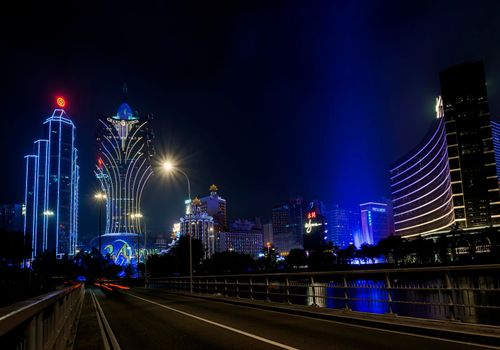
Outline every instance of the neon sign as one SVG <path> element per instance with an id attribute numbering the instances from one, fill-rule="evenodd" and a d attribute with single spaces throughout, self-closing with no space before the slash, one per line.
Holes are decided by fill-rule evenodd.
<path id="1" fill-rule="evenodd" d="M 306 233 L 311 233 L 313 227 L 322 226 L 322 223 L 312 222 L 310 218 L 309 221 L 305 223 Z"/>
<path id="2" fill-rule="evenodd" d="M 65 99 L 62 97 L 57 97 L 56 102 L 57 105 L 62 108 L 65 107 L 66 103 Z"/>
<path id="3" fill-rule="evenodd" d="M 311 219 L 316 218 L 316 212 L 314 211 L 310 212 L 307 214 L 307 219 Z"/>

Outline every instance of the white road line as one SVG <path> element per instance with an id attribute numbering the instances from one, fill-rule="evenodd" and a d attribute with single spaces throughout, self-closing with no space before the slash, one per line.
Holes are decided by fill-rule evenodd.
<path id="1" fill-rule="evenodd" d="M 297 350 L 299 349 L 278 342 L 249 333 L 232 327 L 209 320 L 186 312 L 164 305 L 151 300 L 146 299 L 135 295 L 130 293 L 123 293 L 126 295 L 142 300 L 161 307 L 181 314 L 218 327 L 240 334 L 266 343 L 273 345 L 280 348 L 291 350 Z"/>
<path id="2" fill-rule="evenodd" d="M 103 324 L 101 320 L 101 315 L 100 317 L 99 311 L 97 307 L 95 298 L 94 294 L 92 290 L 90 290 L 90 294 L 92 301 L 94 305 L 96 316 L 100 330 L 102 341 L 104 345 L 105 350 L 110 350 L 110 347 L 107 339 L 105 330 Z"/>
<path id="3" fill-rule="evenodd" d="M 109 337 L 112 346 L 114 350 L 121 350 L 121 349 L 113 332 L 109 324 L 101 307 L 97 298 L 92 290 L 91 289 L 91 293 L 97 310 L 106 330 L 106 332 Z M 107 341 L 104 333 L 104 336 L 105 346 L 106 348 Z M 109 350 L 109 345 L 107 347 Z M 101 331 L 103 331 L 102 328 Z"/>
<path id="4" fill-rule="evenodd" d="M 305 318 L 312 320 L 325 322 L 337 324 L 344 326 L 349 326 L 381 332 L 383 332 L 401 335 L 421 338 L 464 345 L 473 346 L 480 348 L 500 350 L 500 347 L 492 345 L 481 344 L 479 343 L 468 342 L 457 340 L 417 334 L 406 332 L 387 329 L 379 328 L 368 326 L 363 325 L 353 324 L 346 322 L 332 320 L 313 317 L 314 316 L 307 316 L 303 315 L 293 314 L 292 316 Z M 284 312 L 280 311 L 264 309 L 257 309 L 265 312 L 283 314 Z M 215 302 L 224 303 L 223 301 L 213 300 Z M 236 305 L 242 307 L 250 307 L 252 306 Z M 197 298 L 194 295 L 193 298 Z"/>
<path id="5" fill-rule="evenodd" d="M 445 338 L 442 338 L 431 336 L 387 329 L 379 328 L 340 321 L 318 318 L 312 316 L 308 316 L 296 314 L 292 314 L 292 316 L 305 318 L 312 320 L 325 322 L 337 324 L 344 326 L 349 326 L 381 332 L 383 332 L 401 335 L 421 338 L 464 345 L 473 346 L 480 348 L 500 350 L 500 347 L 497 346 L 463 341 Z M 280 311 L 264 309 L 259 309 L 257 310 L 266 312 L 273 313 L 283 314 L 284 312 Z M 253 307 L 251 306 L 247 306 L 234 304 L 230 304 L 245 307 Z M 214 300 L 214 302 L 218 302 L 223 303 L 222 301 Z M 197 298 L 194 295 L 193 298 Z"/>

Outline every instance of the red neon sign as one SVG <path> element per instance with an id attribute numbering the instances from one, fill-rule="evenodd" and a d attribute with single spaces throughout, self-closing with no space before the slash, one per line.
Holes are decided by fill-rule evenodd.
<path id="1" fill-rule="evenodd" d="M 62 108 L 65 107 L 66 103 L 65 99 L 62 97 L 57 97 L 56 100 L 56 104 L 60 107 Z"/>
<path id="2" fill-rule="evenodd" d="M 313 212 L 309 212 L 307 215 L 307 219 L 312 219 L 316 218 L 316 213 L 314 210 Z"/>

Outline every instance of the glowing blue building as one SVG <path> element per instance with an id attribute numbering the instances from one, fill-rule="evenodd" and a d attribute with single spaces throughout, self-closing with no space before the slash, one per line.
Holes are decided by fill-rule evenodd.
<path id="1" fill-rule="evenodd" d="M 122 103 L 118 110 L 116 115 L 105 119 L 99 119 L 97 142 L 98 147 L 97 162 L 95 174 L 100 183 L 102 191 L 106 192 L 106 216 L 105 233 L 102 238 L 103 244 L 100 248 L 105 254 L 109 253 L 118 264 L 135 263 L 141 258 L 139 252 L 142 230 L 141 198 L 145 186 L 153 172 L 150 160 L 155 150 L 152 145 L 153 135 L 149 127 L 149 117 L 142 121 L 127 103 Z"/>
<path id="2" fill-rule="evenodd" d="M 43 122 L 45 138 L 34 142 L 34 154 L 25 156 L 26 168 L 24 206 L 25 204 L 24 231 L 25 236 L 32 244 L 32 258 L 44 251 L 54 252 L 59 259 L 66 254 L 71 256 L 75 254 L 78 234 L 78 205 L 79 167 L 77 163 L 77 150 L 74 146 L 75 142 L 75 126 L 63 108 L 59 108 L 54 110 L 51 116 Z M 63 99 L 58 99 L 59 106 L 63 107 L 65 103 Z"/>

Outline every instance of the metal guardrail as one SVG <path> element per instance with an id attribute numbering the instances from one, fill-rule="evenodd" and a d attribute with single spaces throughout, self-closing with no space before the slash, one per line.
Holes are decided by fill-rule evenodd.
<path id="1" fill-rule="evenodd" d="M 346 310 L 409 316 L 433 319 L 456 320 L 473 323 L 500 324 L 500 264 L 488 265 L 391 269 L 387 269 L 261 274 L 202 276 L 193 276 L 193 292 L 286 303 L 307 305 Z M 189 291 L 189 277 L 172 277 L 170 278 L 150 278 L 147 282 L 147 288 L 161 288 L 173 291 Z"/>
<path id="2" fill-rule="evenodd" d="M 71 344 L 75 329 L 76 318 L 81 309 L 85 289 L 81 283 L 73 286 L 49 293 L 5 307 L 0 309 L 0 349 L 15 349 L 40 350 L 72 348 Z"/>

